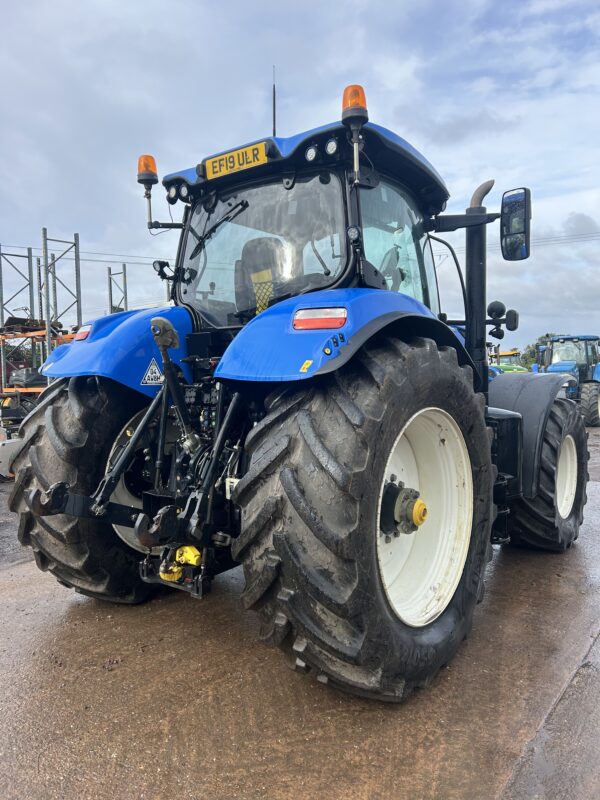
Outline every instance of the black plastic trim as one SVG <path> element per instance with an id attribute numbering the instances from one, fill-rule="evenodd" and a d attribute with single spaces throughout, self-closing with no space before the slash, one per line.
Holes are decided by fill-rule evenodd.
<path id="1" fill-rule="evenodd" d="M 523 450 L 522 487 L 524 496 L 528 499 L 534 499 L 538 491 L 541 451 L 544 431 L 550 409 L 566 379 L 564 374 L 505 373 L 494 377 L 489 386 L 489 406 L 516 412 L 522 416 Z"/>

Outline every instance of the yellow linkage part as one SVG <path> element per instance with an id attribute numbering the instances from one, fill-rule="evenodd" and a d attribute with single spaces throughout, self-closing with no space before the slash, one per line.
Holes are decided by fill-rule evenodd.
<path id="1" fill-rule="evenodd" d="M 202 554 L 196 547 L 187 545 L 179 547 L 176 552 L 174 561 L 167 565 L 161 565 L 159 575 L 161 579 L 170 582 L 176 582 L 182 579 L 183 573 L 182 565 L 190 565 L 196 567 L 200 567 Z"/>
<path id="2" fill-rule="evenodd" d="M 201 565 L 201 552 L 195 546 L 191 546 L 183 546 L 177 549 L 175 556 L 175 561 L 180 564 L 188 564 L 197 567 Z"/>
<path id="3" fill-rule="evenodd" d="M 412 519 L 413 523 L 417 526 L 421 526 L 426 520 L 428 513 L 426 505 L 421 499 L 417 499 L 414 504 L 412 512 Z"/>
<path id="4" fill-rule="evenodd" d="M 161 566 L 159 573 L 160 578 L 165 581 L 174 582 L 178 581 L 182 578 L 183 571 L 182 567 L 176 563 L 173 563 L 169 565 Z"/>

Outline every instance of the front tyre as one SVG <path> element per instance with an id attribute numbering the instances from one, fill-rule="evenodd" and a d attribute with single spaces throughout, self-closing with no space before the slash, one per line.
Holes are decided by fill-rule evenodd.
<path id="1" fill-rule="evenodd" d="M 471 368 L 459 366 L 454 348 L 438 348 L 432 340 L 416 339 L 409 344 L 388 336 L 367 344 L 348 365 L 326 378 L 272 399 L 266 416 L 250 433 L 246 445 L 251 462 L 234 495 L 242 510 L 242 533 L 233 546 L 233 555 L 243 562 L 246 580 L 243 603 L 260 614 L 262 637 L 290 651 L 297 668 L 314 669 L 319 679 L 354 693 L 391 701 L 401 701 L 414 687 L 426 685 L 453 656 L 470 629 L 474 607 L 483 594 L 483 575 L 491 536 L 493 475 L 483 396 L 474 392 Z"/>
<path id="2" fill-rule="evenodd" d="M 589 382 L 581 384 L 581 396 L 580 400 L 581 410 L 586 425 L 590 427 L 600 427 L 600 383 L 594 382 Z"/>
<path id="3" fill-rule="evenodd" d="M 585 426 L 577 404 L 567 399 L 556 399 L 550 408 L 543 436 L 539 469 L 539 483 L 537 495 L 532 499 L 523 498 L 517 502 L 513 511 L 511 543 L 547 551 L 564 552 L 578 536 L 580 526 L 583 520 L 583 509 L 586 502 L 587 468 L 588 456 Z"/>

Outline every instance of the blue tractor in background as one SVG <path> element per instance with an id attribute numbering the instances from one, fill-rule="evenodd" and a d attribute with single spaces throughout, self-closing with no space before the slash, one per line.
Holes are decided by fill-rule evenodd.
<path id="1" fill-rule="evenodd" d="M 81 327 L 72 343 L 54 350 L 42 370 L 53 381 L 21 428 L 10 507 L 19 514 L 19 541 L 32 547 L 39 567 L 82 594 L 119 603 L 137 603 L 165 586 L 203 598 L 217 575 L 242 563 L 245 577 L 242 605 L 259 613 L 262 639 L 282 647 L 299 671 L 310 671 L 323 683 L 380 700 L 401 701 L 413 688 L 428 685 L 469 632 L 494 542 L 562 552 L 577 538 L 586 499 L 587 453 L 584 423 L 575 404 L 559 396 L 563 375 L 499 374 L 488 382 L 487 327 L 499 338 L 517 324 L 517 314 L 495 301 L 486 309 L 486 227 L 500 218 L 503 257 L 516 261 L 529 256 L 530 196 L 526 188 L 506 192 L 499 213 L 489 213 L 482 204 L 494 181 L 479 186 L 464 214 L 443 214 L 449 195 L 443 180 L 424 157 L 396 134 L 368 121 L 364 90 L 355 84 L 344 91 L 342 120 L 288 138 L 270 137 L 208 158 L 163 180 L 168 202 L 183 207 L 182 222 L 157 223 L 152 216 L 151 189 L 159 181 L 153 157 L 141 156 L 137 180 L 145 187 L 149 229 L 180 229 L 176 264 L 155 261 L 157 276 L 170 283 L 173 306 L 104 316 Z M 466 229 L 465 319 L 451 320 L 441 311 L 430 236 L 462 228 Z"/>
<path id="2" fill-rule="evenodd" d="M 550 373 L 567 373 L 572 375 L 578 380 L 575 398 L 580 404 L 581 412 L 587 425 L 593 427 L 600 427 L 600 335 L 581 335 L 559 335 L 551 337 L 544 348 L 538 348 L 540 367 L 544 371 Z"/>

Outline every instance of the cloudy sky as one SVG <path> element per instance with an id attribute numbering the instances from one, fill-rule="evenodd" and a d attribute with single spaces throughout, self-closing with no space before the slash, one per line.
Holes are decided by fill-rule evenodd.
<path id="1" fill-rule="evenodd" d="M 28 0 L 1 6 L 0 242 L 4 251 L 25 252 L 16 246 L 40 247 L 42 225 L 56 238 L 68 239 L 78 230 L 86 260 L 83 264 L 84 317 L 106 312 L 106 267 L 110 260 L 129 262 L 130 304 L 158 301 L 164 292 L 149 264 L 153 257 L 174 257 L 177 233 L 151 238 L 146 230 L 143 194 L 135 179 L 137 155 L 155 153 L 161 175 L 196 163 L 208 154 L 269 134 L 271 64 L 278 65 L 278 133 L 288 135 L 338 118 L 343 87 L 355 81 L 365 85 L 371 119 L 398 132 L 423 152 L 445 178 L 452 195 L 448 211 L 459 211 L 467 205 L 474 187 L 489 177 L 497 179 L 487 207 L 497 208 L 503 190 L 528 184 L 533 194 L 533 252 L 530 261 L 510 264 L 498 258 L 498 224 L 488 230 L 490 248 L 488 300 L 500 299 L 521 312 L 521 328 L 505 342 L 518 346 L 547 331 L 600 332 L 600 8 L 596 0 L 422 0 L 418 4 L 402 0 L 348 0 L 344 3 L 180 0 L 132 2 L 109 0 Z M 457 283 L 450 261 L 440 259 L 439 270 L 443 308 L 458 312 Z M 155 217 L 168 216 L 160 189 L 155 196 Z M 60 267 L 65 281 L 70 282 L 70 264 Z M 463 237 L 453 239 L 460 251 Z"/>

